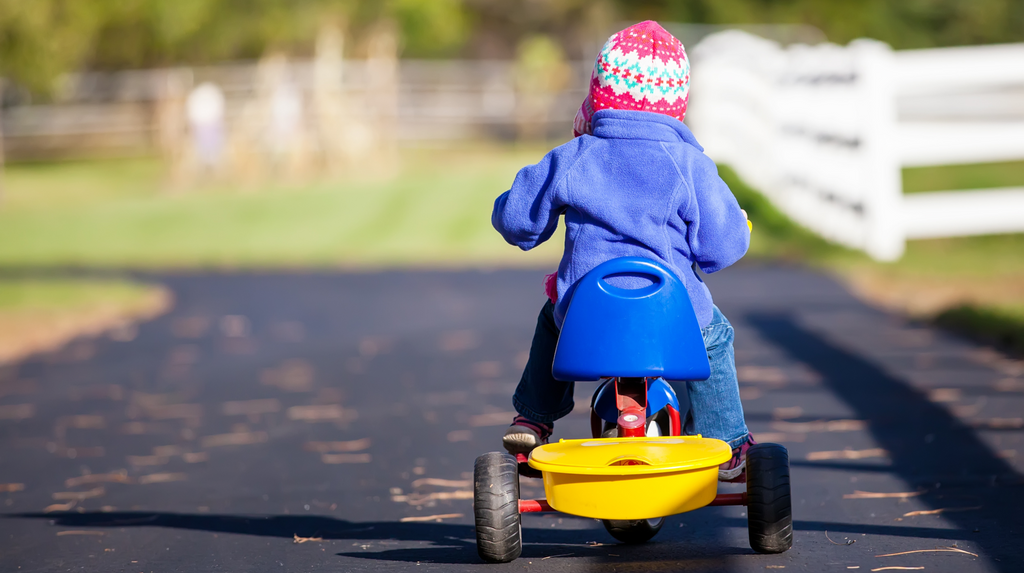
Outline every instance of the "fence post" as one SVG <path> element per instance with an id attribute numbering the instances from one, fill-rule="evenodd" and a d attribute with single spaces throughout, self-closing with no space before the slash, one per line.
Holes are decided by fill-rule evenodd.
<path id="1" fill-rule="evenodd" d="M 864 210 L 865 222 L 864 249 L 874 259 L 884 261 L 895 261 L 902 255 L 905 245 L 905 233 L 902 215 L 902 180 L 897 143 L 897 119 L 895 89 L 895 58 L 891 47 L 881 41 L 862 39 L 851 42 L 850 47 L 854 52 L 856 71 L 860 88 L 861 142 L 864 165 Z"/>

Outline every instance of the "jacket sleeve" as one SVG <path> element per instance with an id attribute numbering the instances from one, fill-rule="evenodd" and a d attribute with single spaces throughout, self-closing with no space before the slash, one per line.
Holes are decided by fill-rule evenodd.
<path id="1" fill-rule="evenodd" d="M 691 200 L 684 208 L 682 217 L 687 224 L 687 241 L 697 264 L 703 272 L 712 273 L 730 266 L 743 257 L 749 246 L 750 232 L 746 219 L 729 187 L 720 177 L 713 161 L 701 153 L 691 165 L 691 180 L 693 185 L 695 201 Z"/>
<path id="2" fill-rule="evenodd" d="M 511 189 L 498 197 L 494 204 L 491 223 L 507 242 L 527 251 L 549 239 L 557 227 L 559 217 L 565 209 L 565 180 L 577 154 L 579 137 L 574 141 L 550 151 L 538 164 L 525 167 L 518 172 Z"/>

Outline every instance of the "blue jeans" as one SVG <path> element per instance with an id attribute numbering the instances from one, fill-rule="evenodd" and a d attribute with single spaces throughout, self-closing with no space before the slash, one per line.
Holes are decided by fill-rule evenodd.
<path id="1" fill-rule="evenodd" d="M 739 447 L 745 440 L 748 434 L 739 393 L 733 346 L 734 328 L 715 305 L 711 323 L 702 332 L 711 369 L 711 376 L 708 380 L 684 382 L 690 398 L 690 413 L 684 424 L 684 434 L 692 435 L 697 434 L 725 441 L 733 448 Z M 513 404 L 518 414 L 537 422 L 550 423 L 569 414 L 574 406 L 574 383 L 554 380 L 551 369 L 559 333 L 553 317 L 554 306 L 549 300 L 540 312 L 527 364 L 513 398 Z M 684 394 L 679 387 L 682 382 L 670 382 L 679 396 Z"/>

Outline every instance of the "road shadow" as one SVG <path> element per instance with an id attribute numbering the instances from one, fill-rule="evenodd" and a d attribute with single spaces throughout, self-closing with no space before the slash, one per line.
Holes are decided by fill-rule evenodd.
<path id="1" fill-rule="evenodd" d="M 812 520 L 794 520 L 793 529 L 799 532 L 817 532 L 835 534 L 860 534 L 898 537 L 957 541 L 964 539 L 964 531 L 957 529 L 934 527 L 924 527 L 909 525 L 892 525 L 860 524 Z M 748 527 L 746 519 L 725 517 L 721 519 L 721 525 L 740 528 Z"/>
<path id="2" fill-rule="evenodd" d="M 918 499 L 936 509 L 944 509 L 943 519 L 956 525 L 959 538 L 974 539 L 999 570 L 1008 573 L 1020 571 L 1024 555 L 1019 539 L 1024 530 L 1024 477 L 986 445 L 973 430 L 906 381 L 892 375 L 870 361 L 826 340 L 797 323 L 791 315 L 751 313 L 745 319 L 768 343 L 776 345 L 791 357 L 819 373 L 825 386 L 855 411 L 856 417 L 867 421 L 870 434 L 880 447 L 889 452 L 892 464 L 880 469 L 898 476 L 912 487 L 928 491 Z M 914 536 L 949 539 L 941 530 L 915 529 Z M 836 530 L 863 532 L 867 526 L 817 524 L 821 527 L 836 525 Z M 885 527 L 884 535 L 900 535 L 903 527 Z M 861 464 L 854 468 L 860 472 L 866 469 Z M 815 527 L 808 521 L 804 527 Z"/>
<path id="3" fill-rule="evenodd" d="M 447 523 L 404 522 L 356 522 L 320 516 L 274 515 L 232 515 L 155 512 L 97 512 L 69 513 L 31 513 L 9 514 L 5 518 L 48 519 L 58 526 L 82 528 L 110 528 L 153 527 L 291 539 L 304 543 L 319 540 L 345 540 L 370 543 L 385 541 L 426 543 L 427 547 L 406 548 L 376 552 L 346 552 L 338 555 L 365 559 L 456 564 L 478 563 L 473 526 Z M 524 545 L 524 556 L 542 557 L 580 551 L 580 531 L 544 529 L 532 531 L 536 537 L 545 539 L 544 545 Z M 529 529 L 524 528 L 524 534 L 529 535 Z"/>
<path id="4" fill-rule="evenodd" d="M 472 525 L 416 522 L 356 522 L 320 516 L 272 515 L 233 515 L 130 511 L 126 512 L 95 512 L 19 513 L 2 515 L 8 519 L 44 519 L 56 526 L 79 528 L 124 528 L 153 527 L 289 539 L 302 543 L 333 540 L 360 541 L 377 549 L 390 543 L 422 543 L 426 546 L 364 551 L 343 551 L 337 556 L 377 561 L 452 564 L 481 564 L 476 551 L 475 532 Z M 727 571 L 723 557 L 752 554 L 753 551 L 717 545 L 713 531 L 685 547 L 674 539 L 637 546 L 591 541 L 603 536 L 594 529 L 569 529 L 523 526 L 525 542 L 521 559 L 547 560 L 574 557 L 596 558 L 595 565 L 646 562 L 655 570 L 663 570 L 656 563 L 671 561 L 674 571 Z M 671 545 L 672 551 L 666 551 L 666 545 Z"/>

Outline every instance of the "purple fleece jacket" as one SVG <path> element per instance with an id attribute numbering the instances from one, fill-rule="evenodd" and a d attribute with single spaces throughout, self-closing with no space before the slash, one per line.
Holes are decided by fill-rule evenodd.
<path id="1" fill-rule="evenodd" d="M 559 214 L 565 216 L 566 233 L 564 253 L 557 274 L 558 301 L 554 312 L 557 325 L 561 327 L 574 284 L 590 270 L 611 258 L 634 256 L 654 259 L 668 265 L 686 285 L 701 328 L 712 320 L 712 297 L 694 267 L 710 274 L 733 264 L 745 254 L 749 245 L 749 231 L 738 203 L 688 128 L 675 118 L 652 112 L 616 110 L 600 110 L 592 117 L 593 135 L 583 135 L 550 151 L 539 163 L 520 169 L 510 190 L 497 197 L 491 222 L 507 242 L 528 251 L 551 237 L 557 226 Z"/>

